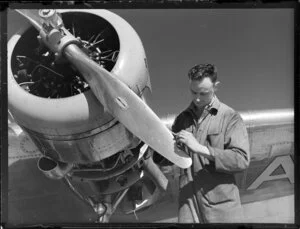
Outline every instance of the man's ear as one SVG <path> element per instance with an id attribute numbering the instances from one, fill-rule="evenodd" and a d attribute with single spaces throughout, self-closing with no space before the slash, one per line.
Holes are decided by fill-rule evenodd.
<path id="1" fill-rule="evenodd" d="M 218 90 L 218 86 L 220 83 L 221 82 L 217 81 L 214 83 L 214 90 L 217 91 Z"/>

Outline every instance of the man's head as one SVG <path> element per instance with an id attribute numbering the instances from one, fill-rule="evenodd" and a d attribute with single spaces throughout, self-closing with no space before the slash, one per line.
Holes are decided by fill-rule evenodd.
<path id="1" fill-rule="evenodd" d="M 191 94 L 192 96 L 193 102 L 197 107 L 201 108 L 210 103 L 213 97 L 216 90 L 216 86 L 217 86 L 219 82 L 217 80 L 217 70 L 215 66 L 211 64 L 199 64 L 190 69 L 188 73 Z"/>

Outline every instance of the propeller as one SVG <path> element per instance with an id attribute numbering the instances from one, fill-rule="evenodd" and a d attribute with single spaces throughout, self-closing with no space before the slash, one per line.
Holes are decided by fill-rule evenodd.
<path id="1" fill-rule="evenodd" d="M 139 138 L 157 152 L 179 167 L 183 168 L 187 168 L 191 166 L 192 162 L 191 158 L 184 152 L 178 149 L 172 133 L 146 103 L 115 75 L 100 66 L 92 60 L 75 44 L 70 43 L 63 48 L 63 53 L 66 59 L 72 63 L 81 73 L 89 85 L 96 98 L 99 100 L 106 110 L 119 120 L 130 132 Z M 42 25 L 41 20 L 35 13 L 28 10 L 16 10 L 28 19 L 38 31 L 42 29 Z M 67 30 L 62 27 L 68 36 L 72 36 Z M 48 47 L 52 50 L 53 50 L 53 47 Z"/>
<path id="2" fill-rule="evenodd" d="M 27 19 L 28 19 L 31 24 L 39 31 L 41 31 L 43 26 L 42 25 L 42 21 L 38 13 L 38 11 L 37 9 L 33 9 L 27 10 L 29 9 L 24 9 L 20 10 L 16 9 L 15 11 L 22 15 L 23 16 Z"/>

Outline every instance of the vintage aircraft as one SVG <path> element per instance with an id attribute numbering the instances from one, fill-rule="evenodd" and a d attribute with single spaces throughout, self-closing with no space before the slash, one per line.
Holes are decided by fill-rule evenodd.
<path id="1" fill-rule="evenodd" d="M 172 134 L 168 129 L 173 121 L 172 117 L 160 120 L 147 105 L 144 91 L 151 89 L 146 57 L 141 41 L 132 27 L 124 20 L 111 12 L 104 10 L 17 10 L 29 22 L 10 38 L 8 46 L 9 160 L 9 197 L 8 224 L 51 224 L 97 222 L 176 222 L 178 173 L 180 167 L 185 168 L 191 165 L 191 159 L 175 147 Z M 248 170 L 235 176 L 239 187 L 247 222 L 293 222 L 294 166 L 294 117 L 292 109 L 241 112 L 249 133 L 251 149 L 251 164 Z M 166 164 L 166 158 L 175 165 Z"/>

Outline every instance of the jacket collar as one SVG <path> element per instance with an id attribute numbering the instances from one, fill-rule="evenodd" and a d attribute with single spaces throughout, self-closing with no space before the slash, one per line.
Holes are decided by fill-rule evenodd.
<path id="1" fill-rule="evenodd" d="M 216 95 L 215 95 L 212 100 L 208 105 L 206 105 L 204 109 L 208 111 L 210 113 L 214 115 L 217 114 L 218 111 L 220 106 L 220 102 Z M 196 113 L 196 109 L 197 109 L 194 103 L 192 101 L 188 109 L 190 109 L 195 113 Z"/>

